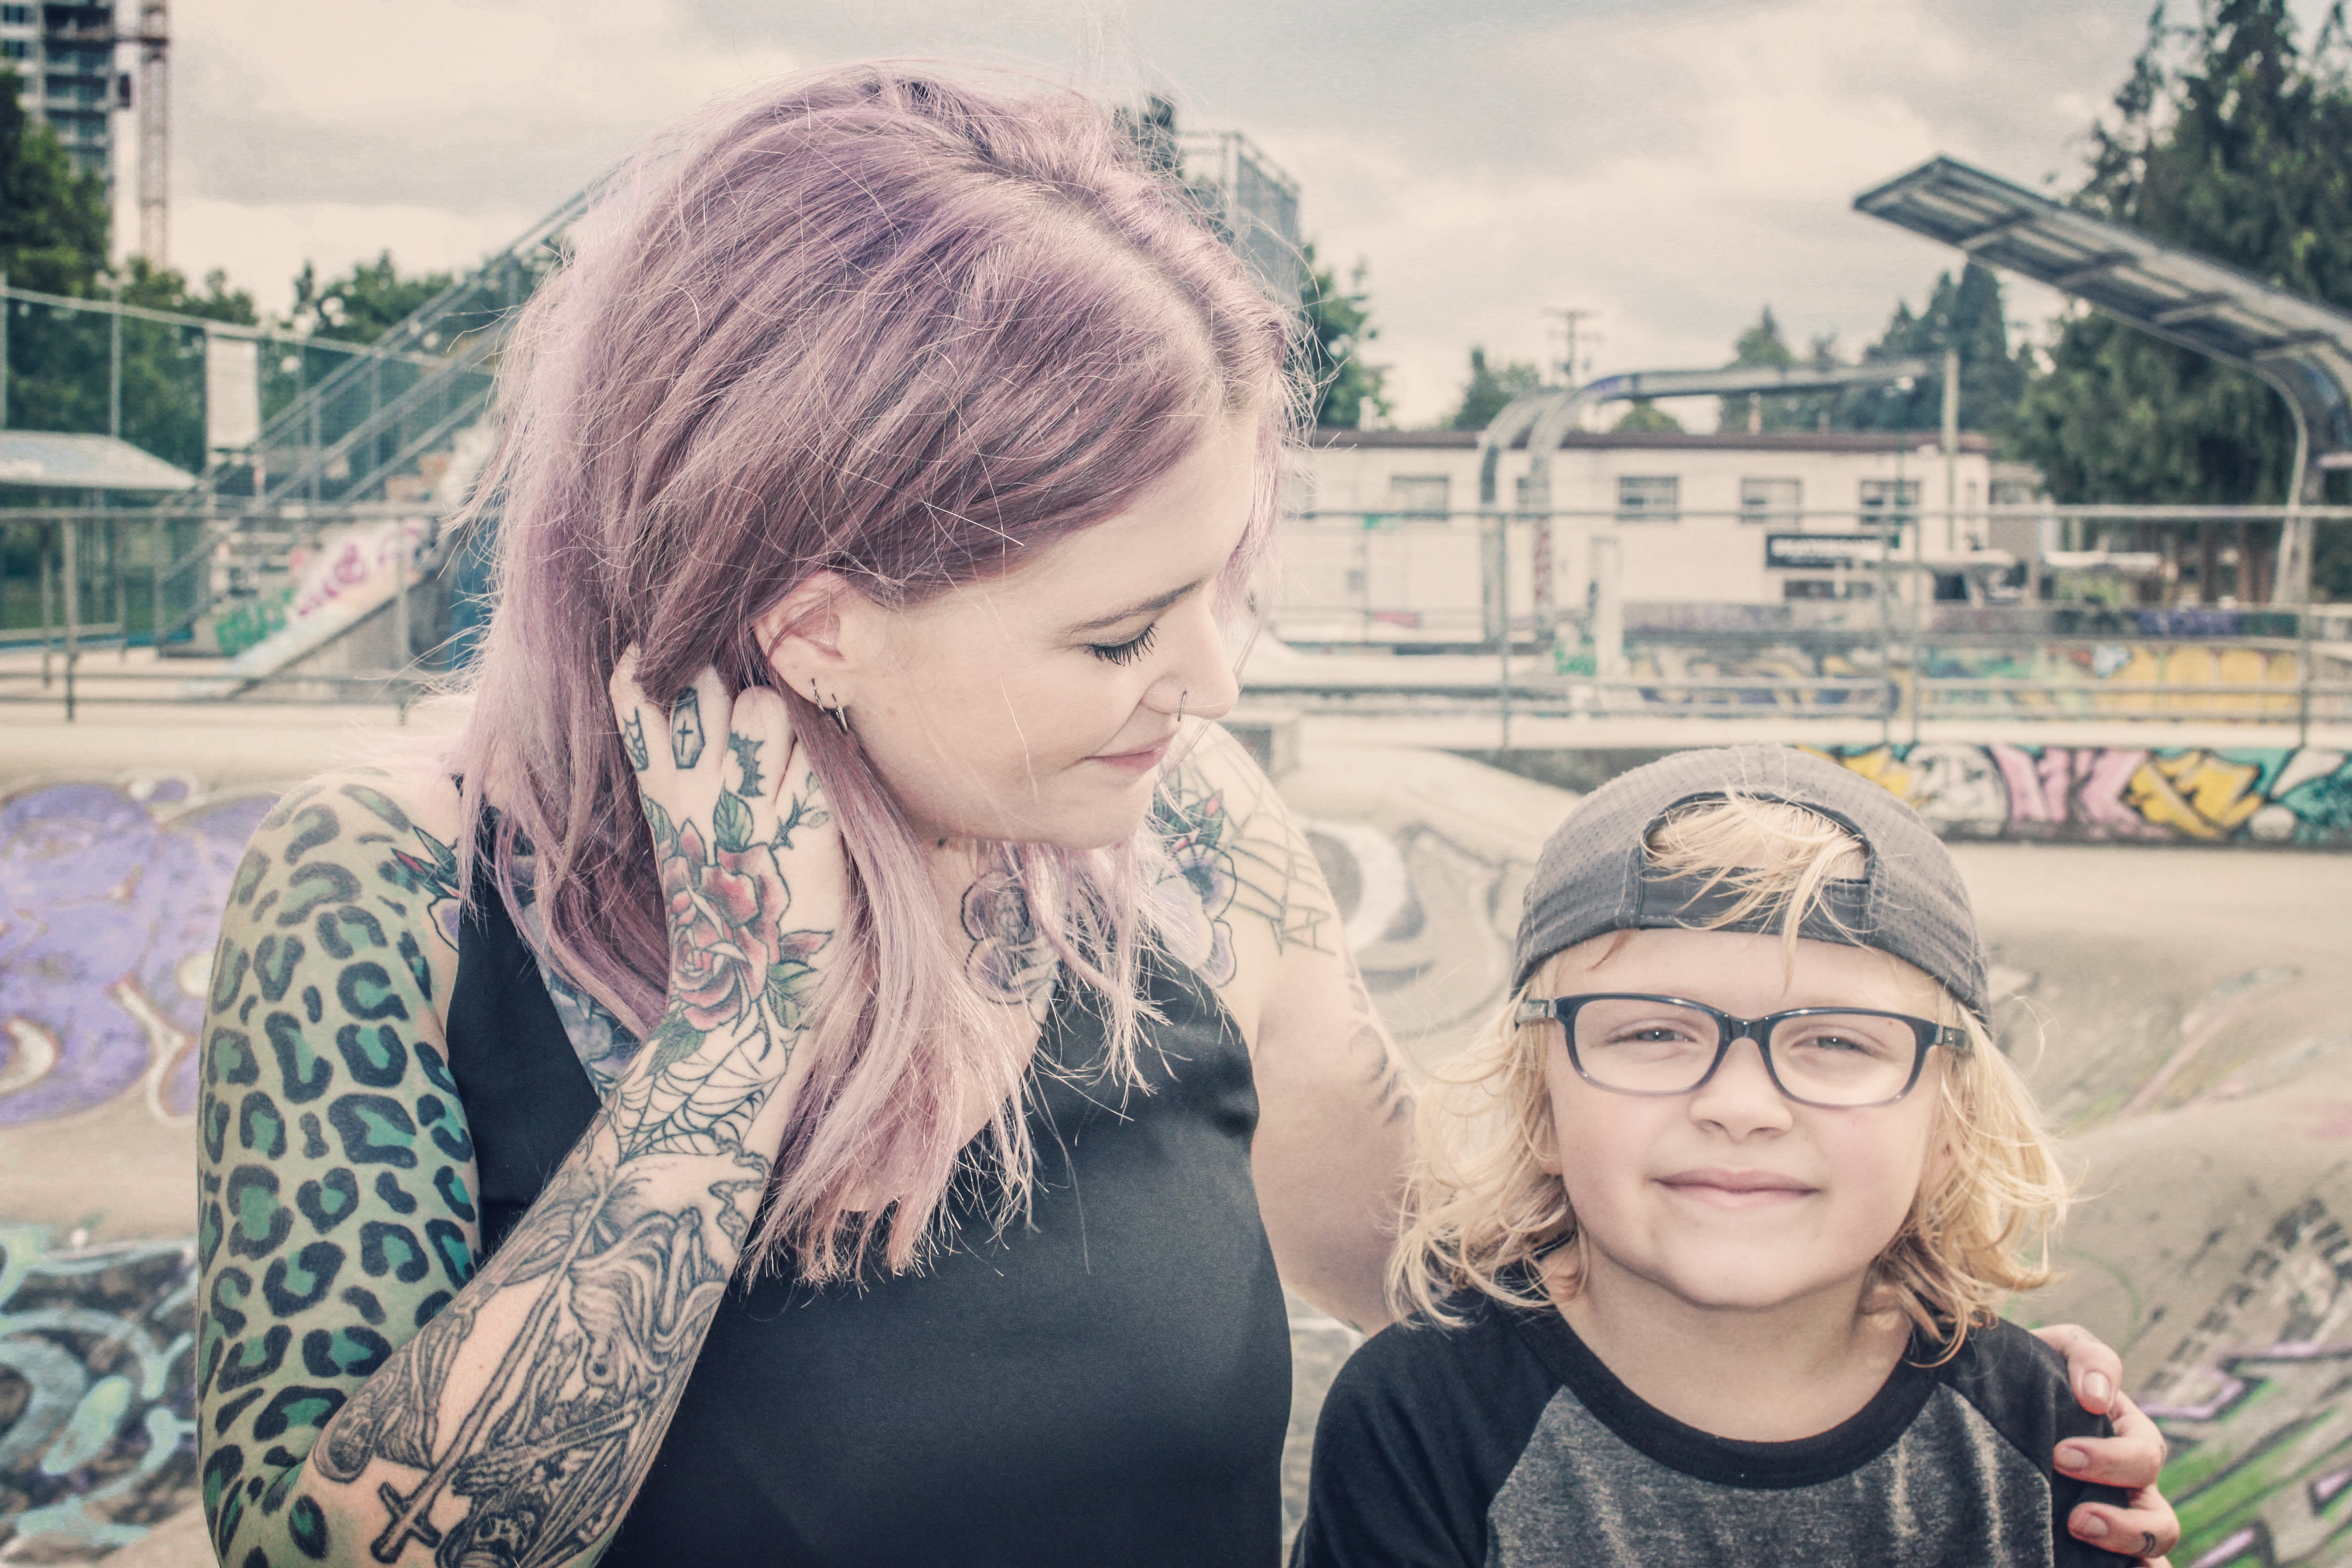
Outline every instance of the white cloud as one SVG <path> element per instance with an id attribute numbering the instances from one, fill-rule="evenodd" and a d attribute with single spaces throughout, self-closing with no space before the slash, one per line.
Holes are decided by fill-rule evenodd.
<path id="1" fill-rule="evenodd" d="M 1601 369 L 1715 362 L 1768 300 L 1796 339 L 1835 331 L 1850 349 L 1876 337 L 1897 296 L 1916 300 L 1951 256 L 1851 211 L 1855 191 L 1941 151 L 2032 184 L 2075 164 L 2074 138 L 2120 80 L 2137 41 L 2145 0 L 1459 0 L 1444 14 L 1419 0 L 883 0 L 819 13 L 751 0 L 186 0 L 175 8 L 175 260 L 194 274 L 219 265 L 272 305 L 307 257 L 330 271 L 389 247 L 406 268 L 461 267 L 512 237 L 658 124 L 723 94 L 807 63 L 880 53 L 1030 58 L 1100 86 L 1158 79 L 1179 87 L 1193 122 L 1245 128 L 1303 182 L 1309 233 L 1342 268 L 1363 256 L 1402 417 L 1434 418 L 1452 403 L 1471 342 L 1507 358 L 1545 359 L 1545 307 L 1597 309 Z"/>

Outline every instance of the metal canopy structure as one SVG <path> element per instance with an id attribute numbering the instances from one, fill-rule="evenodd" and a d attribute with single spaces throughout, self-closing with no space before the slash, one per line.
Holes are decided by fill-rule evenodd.
<path id="1" fill-rule="evenodd" d="M 2294 416 L 2298 449 L 2287 495 L 2290 507 L 2319 503 L 2324 469 L 2352 467 L 2352 315 L 2117 223 L 2085 214 L 1953 159 L 1939 157 L 1855 197 L 1856 209 L 1968 252 L 1973 259 L 2048 284 L 2143 331 L 2252 374 L 2280 392 Z M 2272 600 L 2297 604 L 2308 598 L 2311 521 L 2291 516 L 2283 526 Z"/>
<path id="2" fill-rule="evenodd" d="M 0 489 L 101 490 L 149 493 L 184 492 L 195 482 L 195 477 L 128 442 L 100 435 L 0 429 Z"/>
<path id="3" fill-rule="evenodd" d="M 1496 505 L 1501 452 L 1524 440 L 1529 454 L 1526 495 L 1519 510 L 1538 513 L 1550 511 L 1550 461 L 1583 409 L 1609 401 L 1816 391 L 1916 379 L 1932 373 L 1927 360 L 1906 359 L 1822 367 L 1738 366 L 1712 369 L 1638 371 L 1604 376 L 1579 387 L 1549 388 L 1517 397 L 1497 413 L 1480 437 L 1479 504 L 1489 509 Z M 1535 528 L 1533 586 L 1536 621 L 1540 631 L 1550 626 L 1552 535 L 1549 516 L 1539 516 Z"/>

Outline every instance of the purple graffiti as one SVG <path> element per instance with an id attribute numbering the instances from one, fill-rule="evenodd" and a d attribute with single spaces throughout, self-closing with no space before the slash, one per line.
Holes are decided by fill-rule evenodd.
<path id="1" fill-rule="evenodd" d="M 2256 842 L 2326 846 L 2352 845 L 2352 756 L 2324 748 L 2112 748 L 1935 742 L 1828 748 L 1822 753 L 1874 780 L 1909 802 L 1937 831 L 1956 836 L 2141 841 Z"/>
<path id="2" fill-rule="evenodd" d="M 184 779 L 111 784 L 67 784 L 34 790 L 0 804 L 0 1126 L 46 1120 L 93 1109 L 144 1084 L 151 1109 L 166 1119 L 192 1115 L 196 1096 L 196 1042 L 221 906 L 244 845 L 272 801 L 267 795 L 194 802 Z"/>

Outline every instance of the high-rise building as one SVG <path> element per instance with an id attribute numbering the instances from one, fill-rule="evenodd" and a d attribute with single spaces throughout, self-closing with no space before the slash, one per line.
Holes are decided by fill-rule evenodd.
<path id="1" fill-rule="evenodd" d="M 78 172 L 95 173 L 111 182 L 111 114 L 119 91 L 114 60 L 117 23 L 110 5 L 0 0 L 0 62 L 17 71 L 19 100 L 28 116 L 53 128 Z"/>

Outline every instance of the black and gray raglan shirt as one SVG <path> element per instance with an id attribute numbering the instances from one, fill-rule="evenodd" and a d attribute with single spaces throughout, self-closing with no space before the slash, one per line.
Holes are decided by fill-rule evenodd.
<path id="1" fill-rule="evenodd" d="M 1413 1321 L 1374 1336 L 1342 1368 L 1328 1394 L 1317 1429 L 1308 1508 L 1291 1568 L 1655 1568 L 1659 1565 L 1872 1564 L 1875 1568 L 2057 1568 L 2127 1562 L 2071 1538 L 2064 1520 L 2082 1500 L 2123 1501 L 2121 1492 L 2073 1480 L 2053 1469 L 2054 1446 L 2067 1436 L 2107 1435 L 2108 1423 L 2083 1411 L 2068 1391 L 2062 1360 L 2025 1331 L 2003 1322 L 1970 1334 L 1954 1359 L 1929 1368 L 1906 1359 L 1865 1408 L 1832 1430 L 1793 1442 L 1759 1443 L 1717 1438 L 1675 1420 L 1636 1397 L 1552 1310 L 1518 1311 L 1479 1295 L 1453 1302 L 1470 1321 L 1452 1331 Z"/>

